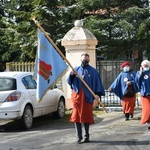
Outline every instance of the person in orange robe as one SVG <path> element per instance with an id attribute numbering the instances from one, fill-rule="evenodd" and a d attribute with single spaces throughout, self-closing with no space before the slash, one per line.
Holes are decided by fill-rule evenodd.
<path id="1" fill-rule="evenodd" d="M 85 132 L 85 136 L 84 141 L 85 143 L 90 142 L 89 137 L 90 136 L 89 131 L 89 125 L 94 123 L 93 114 L 92 112 L 93 108 L 93 103 L 94 99 L 97 100 L 99 99 L 101 95 L 105 95 L 104 87 L 103 87 L 100 76 L 96 69 L 89 65 L 89 63 L 90 59 L 88 54 L 86 53 L 85 53 L 81 55 L 81 66 L 79 66 L 72 70 L 69 75 L 67 79 L 67 81 L 70 86 L 72 90 L 72 92 L 71 96 L 73 104 L 73 108 L 72 113 L 70 117 L 70 122 L 74 122 L 77 135 L 77 143 L 81 143 L 83 138 L 82 135 L 82 125 L 84 126 Z M 95 96 L 93 96 L 89 90 L 87 88 L 82 82 L 81 79 L 79 79 L 78 75 L 81 76 L 86 83 L 91 89 L 95 94 Z"/>
<path id="2" fill-rule="evenodd" d="M 126 121 L 129 120 L 130 117 L 133 118 L 135 105 L 136 97 L 136 93 L 138 92 L 138 88 L 136 84 L 135 79 L 136 73 L 131 69 L 131 65 L 130 62 L 126 61 L 121 64 L 122 71 L 117 77 L 115 80 L 108 89 L 108 91 L 113 92 L 120 98 L 122 107 L 123 107 L 123 112 L 125 115 L 125 119 Z"/>
<path id="3" fill-rule="evenodd" d="M 140 90 L 141 97 L 142 111 L 141 124 L 145 124 L 145 123 L 149 124 L 148 128 L 150 131 L 150 62 L 148 60 L 144 60 L 141 62 L 141 66 L 139 71 L 137 72 L 136 77 L 136 82 Z"/>

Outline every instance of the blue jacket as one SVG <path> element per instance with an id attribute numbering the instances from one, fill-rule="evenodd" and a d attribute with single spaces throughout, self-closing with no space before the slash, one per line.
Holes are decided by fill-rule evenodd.
<path id="1" fill-rule="evenodd" d="M 77 71 L 80 76 L 83 77 L 83 78 L 86 83 L 91 89 L 94 93 L 100 96 L 103 95 L 105 95 L 104 87 L 103 87 L 100 76 L 97 70 L 91 66 L 90 65 L 83 67 L 81 66 L 77 67 L 73 70 Z M 82 82 L 77 76 L 73 75 L 73 76 L 69 74 L 68 79 L 67 77 L 67 81 L 71 88 L 72 89 L 77 93 L 79 93 L 79 91 L 83 86 L 83 90 L 86 97 L 86 102 L 90 102 L 89 103 L 93 102 L 94 98 L 92 94 L 91 93 Z M 83 74 L 85 75 L 82 75 Z"/>
<path id="2" fill-rule="evenodd" d="M 126 81 L 131 81 L 135 92 L 136 93 L 138 92 L 138 88 L 136 84 L 135 79 L 136 74 L 135 72 L 131 70 L 132 71 L 126 72 L 121 72 L 117 77 L 110 87 L 108 88 L 112 89 L 113 92 L 122 100 L 123 100 L 123 97 L 124 93 L 128 87 L 126 84 Z"/>
<path id="3" fill-rule="evenodd" d="M 135 80 L 139 89 L 140 92 L 142 96 L 146 96 L 150 95 L 150 70 L 143 72 L 139 71 L 136 73 L 136 77 Z"/>

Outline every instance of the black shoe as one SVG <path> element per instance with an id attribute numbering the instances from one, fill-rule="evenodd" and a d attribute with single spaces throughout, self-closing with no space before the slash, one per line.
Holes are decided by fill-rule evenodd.
<path id="1" fill-rule="evenodd" d="M 83 143 L 82 142 L 82 139 L 78 139 L 77 142 L 79 144 Z"/>
<path id="2" fill-rule="evenodd" d="M 130 114 L 130 118 L 133 118 L 133 114 Z"/>
<path id="3" fill-rule="evenodd" d="M 128 121 L 129 119 L 130 118 L 125 118 L 125 121 Z"/>
<path id="4" fill-rule="evenodd" d="M 150 130 L 150 126 L 149 125 L 148 130 Z"/>
<path id="5" fill-rule="evenodd" d="M 89 143 L 91 141 L 87 138 L 85 138 L 84 141 L 84 143 Z"/>

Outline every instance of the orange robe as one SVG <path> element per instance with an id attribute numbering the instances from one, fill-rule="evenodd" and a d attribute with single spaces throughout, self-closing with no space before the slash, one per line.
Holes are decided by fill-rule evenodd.
<path id="1" fill-rule="evenodd" d="M 123 112 L 124 114 L 129 113 L 130 114 L 134 114 L 134 109 L 136 100 L 136 96 L 132 97 L 124 97 L 121 103 L 121 104 L 123 108 Z"/>
<path id="2" fill-rule="evenodd" d="M 141 97 L 142 111 L 141 124 L 150 123 L 150 96 L 145 96 L 147 97 Z"/>
<path id="3" fill-rule="evenodd" d="M 94 124 L 93 113 L 93 103 L 87 103 L 85 100 L 85 95 L 83 91 L 83 88 L 80 88 L 82 89 L 78 92 L 80 93 L 74 93 L 76 92 L 72 90 L 72 92 L 71 96 L 73 104 L 73 108 L 72 113 L 70 117 L 70 122 L 85 123 Z"/>

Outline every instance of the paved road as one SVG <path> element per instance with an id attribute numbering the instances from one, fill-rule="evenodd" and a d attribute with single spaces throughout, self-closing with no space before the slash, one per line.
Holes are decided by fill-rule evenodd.
<path id="1" fill-rule="evenodd" d="M 150 150 L 150 131 L 147 130 L 147 125 L 140 125 L 140 120 L 141 110 L 136 110 L 136 113 L 134 119 L 128 121 L 124 121 L 124 117 L 122 112 L 114 112 L 104 113 L 99 116 L 95 116 L 95 124 L 90 126 L 91 139 L 90 137 L 91 142 L 87 143 L 79 144 L 75 143 L 76 138 L 75 137 L 75 133 L 74 124 L 70 123 L 66 119 L 58 120 L 53 120 L 50 116 L 46 116 L 41 118 L 34 119 L 34 125 L 32 129 L 28 131 L 23 131 L 18 127 L 16 123 L 12 122 L 8 123 L 0 122 L 0 150 L 81 150 L 79 149 L 86 150 Z"/>

